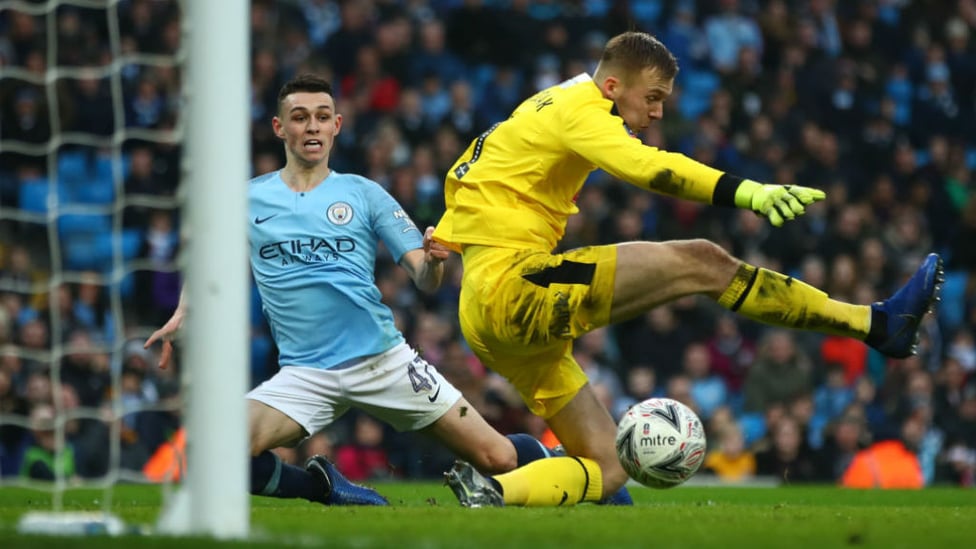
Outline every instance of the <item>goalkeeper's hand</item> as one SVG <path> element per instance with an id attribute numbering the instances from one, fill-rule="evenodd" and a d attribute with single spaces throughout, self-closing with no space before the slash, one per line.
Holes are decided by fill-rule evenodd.
<path id="1" fill-rule="evenodd" d="M 822 190 L 794 185 L 761 184 L 751 180 L 744 180 L 739 186 L 736 192 L 735 199 L 736 206 L 746 209 L 750 209 L 758 214 L 768 218 L 771 224 L 777 227 L 782 226 L 785 222 L 805 213 L 805 206 L 827 198 Z"/>

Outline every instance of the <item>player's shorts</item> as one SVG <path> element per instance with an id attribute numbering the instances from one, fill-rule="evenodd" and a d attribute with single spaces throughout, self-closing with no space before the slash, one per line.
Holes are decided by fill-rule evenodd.
<path id="1" fill-rule="evenodd" d="M 461 397 L 461 393 L 452 385 L 430 364 L 404 342 L 385 352 L 338 369 L 324 369 L 296 366 L 283 366 L 277 374 L 249 392 L 245 397 L 265 404 L 285 414 L 303 427 L 307 435 L 312 435 L 334 422 L 351 408 L 357 408 L 389 424 L 399 431 L 413 431 L 427 427 L 444 415 Z"/>
<path id="2" fill-rule="evenodd" d="M 617 258 L 616 246 L 586 247 L 560 254 L 528 250 L 467 246 L 463 251 L 464 274 L 459 307 L 460 324 L 468 343 L 485 365 L 510 381 L 533 413 L 544 418 L 551 417 L 570 401 L 587 381 L 585 374 L 572 356 L 572 342 L 580 335 L 609 323 Z"/>

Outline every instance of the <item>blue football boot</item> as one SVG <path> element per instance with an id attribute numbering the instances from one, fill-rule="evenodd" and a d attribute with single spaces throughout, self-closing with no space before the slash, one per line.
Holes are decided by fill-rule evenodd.
<path id="1" fill-rule="evenodd" d="M 362 505 L 385 506 L 389 504 L 386 498 L 370 488 L 353 483 L 343 476 L 329 459 L 324 456 L 317 455 L 308 459 L 304 467 L 309 473 L 322 479 L 326 487 L 326 493 L 322 501 L 328 505 Z"/>
<path id="2" fill-rule="evenodd" d="M 914 275 L 891 297 L 883 301 L 872 304 L 872 323 L 880 321 L 882 326 L 872 326 L 868 341 L 870 345 L 888 357 L 897 358 L 906 358 L 916 354 L 919 340 L 919 326 L 925 314 L 934 311 L 935 303 L 940 300 L 940 294 L 945 278 L 942 259 L 936 254 L 932 253 L 927 256 Z"/>

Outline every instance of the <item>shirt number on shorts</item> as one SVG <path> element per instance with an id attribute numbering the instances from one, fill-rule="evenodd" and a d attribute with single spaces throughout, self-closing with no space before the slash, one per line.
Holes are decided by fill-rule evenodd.
<path id="1" fill-rule="evenodd" d="M 408 364 L 408 375 L 414 392 L 419 393 L 423 391 L 428 391 L 432 390 L 433 386 L 438 384 L 437 380 L 434 376 L 430 374 L 429 369 L 430 365 L 425 361 L 418 357 Z M 419 371 L 422 366 L 423 372 Z"/>

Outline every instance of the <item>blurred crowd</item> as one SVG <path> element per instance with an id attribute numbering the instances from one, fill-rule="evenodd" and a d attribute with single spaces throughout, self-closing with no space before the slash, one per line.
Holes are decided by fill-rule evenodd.
<path id="1" fill-rule="evenodd" d="M 925 483 L 973 486 L 976 469 L 976 23 L 976 0 L 345 0 L 253 0 L 251 10 L 251 94 L 252 166 L 255 176 L 283 166 L 283 150 L 270 128 L 280 84 L 301 71 L 325 74 L 333 81 L 344 124 L 331 159 L 334 170 L 363 174 L 387 188 L 422 226 L 436 223 L 443 210 L 442 176 L 468 143 L 533 92 L 596 66 L 605 40 L 622 30 L 643 29 L 659 37 L 679 59 L 680 71 L 663 120 L 642 136 L 647 145 L 673 150 L 738 175 L 770 183 L 797 183 L 827 190 L 828 199 L 780 230 L 749 212 L 705 206 L 649 194 L 596 171 L 582 190 L 562 247 L 641 239 L 711 238 L 742 258 L 805 280 L 841 300 L 868 304 L 892 293 L 930 250 L 944 255 L 948 275 L 938 316 L 925 320 L 918 357 L 890 361 L 855 340 L 764 327 L 737 317 L 704 298 L 689 297 L 612 328 L 595 331 L 577 341 L 575 355 L 615 416 L 649 396 L 669 396 L 692 406 L 705 422 L 711 452 L 705 468 L 730 481 L 766 474 L 785 482 L 838 482 L 858 452 L 882 440 L 896 440 L 920 462 Z M 0 81 L 0 141 L 35 147 L 0 147 L 0 474 L 43 478 L 56 469 L 80 478 L 100 477 L 112 462 L 138 472 L 159 445 L 180 427 L 180 366 L 160 371 L 140 340 L 170 315 L 178 296 L 180 143 L 167 138 L 178 125 L 184 84 L 178 65 L 156 61 L 179 52 L 182 38 L 178 3 L 171 0 L 124 0 L 118 3 L 120 71 L 84 70 L 44 83 L 46 71 L 56 67 L 106 67 L 113 59 L 111 28 L 102 10 L 60 5 L 53 24 L 12 8 L 0 9 L 0 68 L 21 70 Z M 529 431 L 549 441 L 543 422 L 529 414 L 509 386 L 479 364 L 461 338 L 455 316 L 461 263 L 453 257 L 440 292 L 423 296 L 386 256 L 376 271 L 376 282 L 407 338 L 502 432 Z M 282 455 L 297 462 L 307 453 L 329 453 L 353 479 L 437 476 L 452 457 L 422 436 L 397 434 L 366 416 L 354 414 Z M 276 372 L 276 354 L 254 294 L 251 385 Z M 48 225 L 50 188 L 62 205 L 82 207 Z M 53 425 L 69 440 L 71 452 L 51 453 Z M 89 135 L 88 146 L 71 139 L 47 149 L 53 135 Z M 112 136 L 123 136 L 121 149 L 110 148 Z M 106 442 L 118 438 L 118 456 Z"/>

